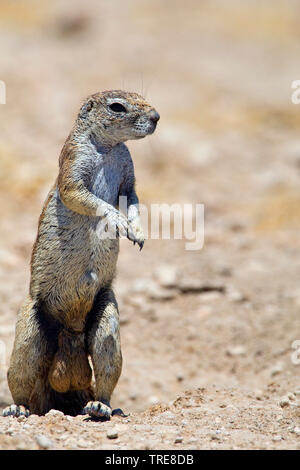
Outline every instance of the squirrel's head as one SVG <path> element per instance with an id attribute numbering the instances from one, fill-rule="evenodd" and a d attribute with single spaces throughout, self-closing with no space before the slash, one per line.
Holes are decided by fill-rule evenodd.
<path id="1" fill-rule="evenodd" d="M 99 141 L 111 143 L 112 145 L 129 140 L 142 138 L 154 132 L 158 121 L 160 117 L 156 110 L 145 101 L 143 97 L 135 93 L 127 92 L 119 90 L 111 90 L 94 94 L 87 98 L 80 110 L 78 118 L 81 124 L 90 130 Z"/>

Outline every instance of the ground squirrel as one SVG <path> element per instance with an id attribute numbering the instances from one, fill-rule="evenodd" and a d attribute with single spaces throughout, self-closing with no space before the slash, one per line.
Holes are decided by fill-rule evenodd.
<path id="1" fill-rule="evenodd" d="M 8 375 L 8 382 L 15 404 L 4 409 L 3 416 L 14 416 L 45 413 L 54 408 L 71 415 L 83 413 L 96 417 L 109 418 L 112 413 L 110 399 L 121 372 L 122 360 L 119 331 L 119 316 L 117 303 L 112 288 L 119 248 L 119 237 L 99 237 L 97 230 L 100 220 L 104 219 L 106 226 L 115 227 L 118 234 L 125 235 L 142 248 L 144 241 L 142 229 L 140 224 L 133 163 L 125 141 L 142 138 L 154 132 L 160 114 L 138 94 L 116 90 L 97 93 L 87 98 L 81 108 L 72 130 L 63 147 L 59 161 L 59 175 L 45 202 L 39 221 L 38 232 L 31 259 L 31 277 L 29 294 L 18 315 L 15 339 Z M 127 215 L 120 213 L 118 204 L 119 196 L 127 196 Z M 93 366 L 96 385 L 92 386 L 92 373 L 89 356 Z"/>

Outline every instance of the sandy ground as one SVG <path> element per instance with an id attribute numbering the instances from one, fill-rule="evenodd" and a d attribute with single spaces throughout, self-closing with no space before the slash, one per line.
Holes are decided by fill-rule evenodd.
<path id="1" fill-rule="evenodd" d="M 299 7 L 297 2 L 257 2 L 185 1 L 151 1 L 72 2 L 72 12 L 68 2 L 43 2 L 43 7 L 32 0 L 16 3 L 0 0 L 1 77 L 7 88 L 7 104 L 0 106 L 0 218 L 0 339 L 1 343 L 0 408 L 12 402 L 5 378 L 14 336 L 16 313 L 28 289 L 30 256 L 42 203 L 56 176 L 58 155 L 83 97 L 96 90 L 122 88 L 143 92 L 162 116 L 155 136 L 129 144 L 135 162 L 138 192 L 142 203 L 201 203 L 205 205 L 205 242 L 202 250 L 186 251 L 185 240 L 148 240 L 141 253 L 126 240 L 122 241 L 115 289 L 120 309 L 124 365 L 122 375 L 114 394 L 113 405 L 130 414 L 127 418 L 114 417 L 109 423 L 95 422 L 81 416 L 73 418 L 54 411 L 44 417 L 31 416 L 27 419 L 0 418 L 0 448 L 117 449 L 300 449 L 300 365 L 294 362 L 292 343 L 300 338 L 299 236 L 300 220 L 300 140 L 299 135 L 300 107 L 291 103 L 291 82 L 299 78 Z"/>

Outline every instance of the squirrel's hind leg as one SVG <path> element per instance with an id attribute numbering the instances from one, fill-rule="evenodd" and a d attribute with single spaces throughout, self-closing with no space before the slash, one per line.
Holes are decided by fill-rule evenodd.
<path id="1" fill-rule="evenodd" d="M 89 315 L 87 326 L 87 330 L 88 350 L 92 360 L 95 379 L 95 401 L 90 401 L 85 407 L 83 412 L 93 417 L 109 419 L 112 414 L 113 414 L 110 403 L 111 396 L 119 378 L 122 367 L 122 359 L 119 326 L 119 315 L 117 303 L 113 291 L 109 288 L 100 291 L 95 300 L 93 308 Z"/>
<path id="2" fill-rule="evenodd" d="M 51 408 L 51 391 L 47 376 L 55 350 L 56 336 L 55 331 L 51 330 L 46 333 L 41 322 L 43 315 L 40 304 L 28 297 L 21 309 L 19 313 L 16 328 L 14 345 L 7 377 L 10 390 L 15 404 L 6 408 L 3 413 L 6 416 L 17 416 L 24 414 L 28 417 L 29 413 L 39 414 L 43 414 Z M 48 337 L 53 333 L 53 338 Z"/>

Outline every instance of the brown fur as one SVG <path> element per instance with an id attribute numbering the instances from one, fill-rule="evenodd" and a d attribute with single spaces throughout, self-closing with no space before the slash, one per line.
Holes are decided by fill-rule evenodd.
<path id="1" fill-rule="evenodd" d="M 58 336 L 58 350 L 55 355 L 48 376 L 49 382 L 52 388 L 60 393 L 64 393 L 70 390 L 83 390 L 89 387 L 91 383 L 92 373 L 85 350 L 85 338 L 84 333 L 75 335 L 65 330 L 61 330 Z"/>

